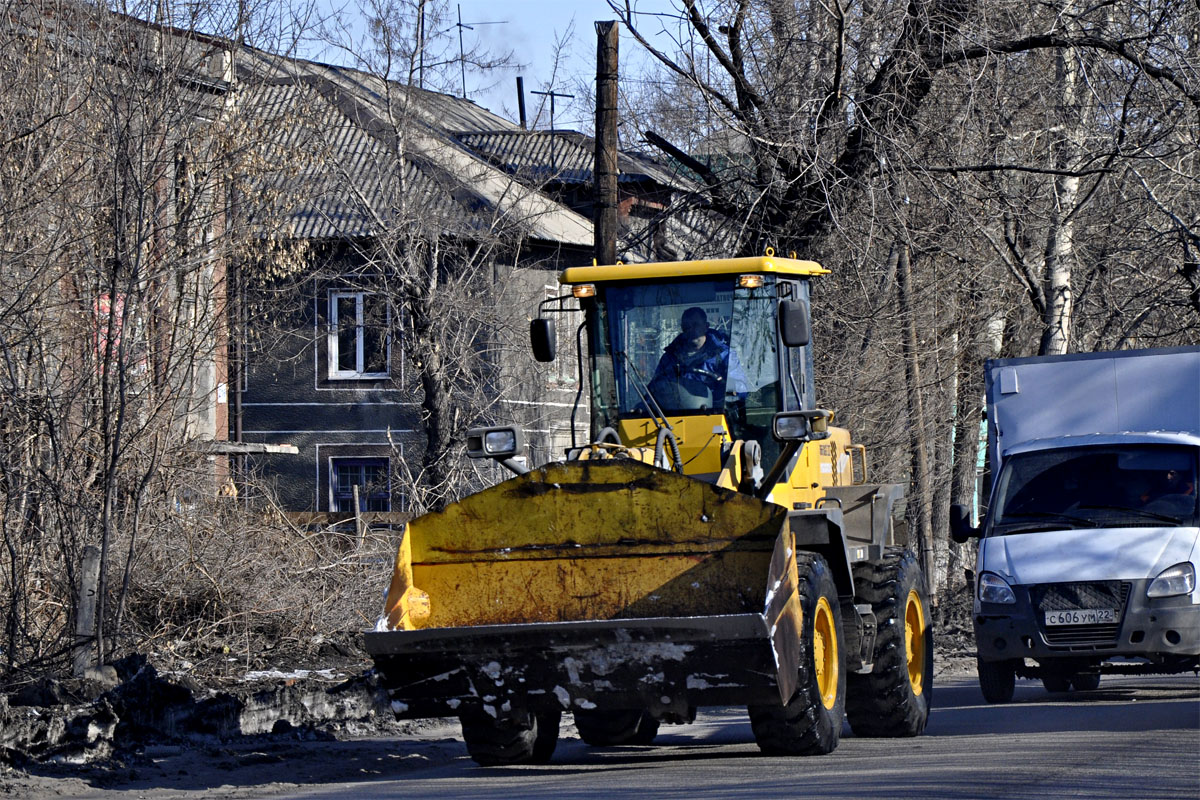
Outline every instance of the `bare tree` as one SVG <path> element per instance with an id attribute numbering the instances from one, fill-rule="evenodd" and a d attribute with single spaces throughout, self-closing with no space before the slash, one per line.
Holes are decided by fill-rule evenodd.
<path id="1" fill-rule="evenodd" d="M 301 180 L 312 198 L 306 212 L 319 217 L 323 236 L 331 242 L 327 254 L 287 289 L 296 297 L 310 297 L 315 284 L 376 299 L 373 317 L 366 321 L 383 358 L 374 374 L 416 400 L 416 436 L 394 435 L 396 479 L 403 488 L 407 512 L 437 508 L 479 484 L 476 467 L 461 456 L 465 432 L 470 426 L 497 420 L 532 421 L 538 412 L 536 384 L 515 362 L 528 362 L 524 323 L 546 293 L 536 263 L 554 253 L 533 243 L 569 235 L 583 248 L 590 244 L 590 225 L 538 190 L 539 180 L 517 180 L 476 157 L 445 133 L 456 114 L 477 113 L 431 89 L 456 87 L 462 64 L 447 54 L 448 4 L 424 1 L 378 2 L 365 7 L 372 33 L 368 42 L 342 42 L 356 69 L 332 69 L 296 61 L 275 77 L 315 112 L 290 141 L 310 162 Z M 467 65 L 490 65 L 495 60 L 481 53 L 465 53 Z"/>
<path id="2" fill-rule="evenodd" d="M 118 14 L 101 7 L 62 2 L 7 5 L 0 26 L 8 45 L 0 58 L 5 124 L 0 151 L 6 202 L 0 212 L 0 263 L 6 307 L 0 325 L 0 405 L 5 413 L 0 508 L 6 557 L 0 580 L 8 602 L 4 631 L 5 668 L 10 677 L 63 657 L 73 644 L 69 635 L 81 553 L 89 545 L 100 549 L 97 626 L 87 633 L 101 661 L 126 644 L 132 599 L 150 579 L 139 567 L 158 567 L 159 539 L 179 530 L 178 511 L 217 495 L 225 475 L 198 447 L 223 433 L 219 395 L 225 382 L 226 270 L 230 260 L 262 238 L 234 228 L 230 205 L 232 177 L 257 170 L 255 128 L 238 115 L 234 43 L 260 22 L 243 3 L 238 14 L 219 6 L 154 4 Z M 223 26 L 224 37 L 194 34 L 174 26 L 201 23 Z"/>
<path id="3" fill-rule="evenodd" d="M 742 253 L 756 253 L 768 244 L 814 256 L 835 272 L 814 289 L 819 392 L 875 454 L 889 476 L 911 476 L 910 526 L 930 532 L 941 578 L 949 561 L 943 521 L 948 503 L 973 487 L 974 455 L 962 438 L 978 428 L 979 357 L 1195 341 L 1197 322 L 1195 123 L 1200 101 L 1194 55 L 1198 9 L 1175 0 L 1097 6 L 927 0 L 871 6 L 743 0 L 678 0 L 676 18 L 640 15 L 634 2 L 609 5 L 663 69 L 624 104 L 647 114 L 639 125 L 675 140 L 707 186 L 692 202 L 724 215 Z M 901 244 L 909 255 L 912 283 L 904 283 L 891 254 Z"/>

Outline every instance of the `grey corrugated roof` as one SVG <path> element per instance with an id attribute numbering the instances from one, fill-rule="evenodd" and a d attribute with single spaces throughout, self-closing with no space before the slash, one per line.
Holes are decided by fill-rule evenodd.
<path id="1" fill-rule="evenodd" d="M 535 239 L 583 247 L 591 246 L 593 237 L 591 222 L 562 204 L 485 161 L 442 132 L 441 122 L 451 120 L 457 128 L 474 125 L 491 129 L 506 123 L 500 118 L 466 101 L 401 85 L 350 69 L 254 54 L 242 66 L 249 76 L 270 78 L 268 84 L 247 90 L 243 103 L 255 103 L 254 116 L 276 120 L 275 156 L 282 166 L 275 189 L 297 193 L 291 214 L 292 235 L 301 238 L 355 238 L 376 235 L 385 220 L 394 219 L 402 210 L 449 231 L 513 229 Z M 397 142 L 403 145 L 403 174 L 395 175 Z M 402 186 L 404 203 L 397 202 Z"/>
<path id="2" fill-rule="evenodd" d="M 512 127 L 508 129 L 481 131 L 461 130 L 455 135 L 464 145 L 511 174 L 524 176 L 530 179 L 566 183 L 589 183 L 593 182 L 594 139 L 574 131 L 530 131 Z M 690 190 L 696 187 L 676 172 L 646 157 L 622 151 L 618 157 L 618 182 L 647 182 L 674 189 Z"/>

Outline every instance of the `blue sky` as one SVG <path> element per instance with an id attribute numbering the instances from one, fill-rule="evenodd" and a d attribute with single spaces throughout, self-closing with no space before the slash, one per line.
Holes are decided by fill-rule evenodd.
<path id="1" fill-rule="evenodd" d="M 492 51 L 511 51 L 518 66 L 484 75 L 467 75 L 467 95 L 476 102 L 514 121 L 518 118 L 515 81 L 517 74 L 524 77 L 527 113 L 531 121 L 539 113 L 538 127 L 549 127 L 549 110 L 544 98 L 529 94 L 533 91 L 553 90 L 576 94 L 576 100 L 556 99 L 555 127 L 579 129 L 590 127 L 593 104 L 596 36 L 593 22 L 616 18 L 605 0 L 451 0 L 451 15 L 459 4 L 464 24 L 488 22 L 504 24 L 478 24 L 463 33 L 468 50 L 473 41 Z M 642 54 L 639 45 L 622 30 L 620 57 L 623 72 L 633 70 Z M 641 12 L 672 12 L 672 0 L 634 0 L 634 10 Z M 349 21 L 358 18 L 356 0 L 320 0 L 328 8 L 344 8 Z M 305 53 L 316 60 L 342 61 L 329 51 Z M 556 74 L 555 69 L 555 40 L 566 40 Z M 661 26 L 657 19 L 647 17 L 643 28 L 657 32 Z"/>

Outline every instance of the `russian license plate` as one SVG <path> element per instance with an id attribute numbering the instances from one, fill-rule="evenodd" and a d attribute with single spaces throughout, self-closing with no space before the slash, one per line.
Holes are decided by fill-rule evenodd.
<path id="1" fill-rule="evenodd" d="M 1114 623 L 1119 622 L 1119 615 L 1116 609 L 1107 608 L 1103 609 L 1078 609 L 1045 611 L 1045 624 L 1049 626 L 1070 625 L 1088 625 Z"/>

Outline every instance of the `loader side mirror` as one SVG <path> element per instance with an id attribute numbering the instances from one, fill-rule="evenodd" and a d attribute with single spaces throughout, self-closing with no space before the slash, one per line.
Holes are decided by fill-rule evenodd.
<path id="1" fill-rule="evenodd" d="M 531 320 L 530 326 L 530 337 L 533 354 L 536 361 L 544 363 L 554 361 L 556 354 L 556 330 L 550 319 L 542 317 Z"/>
<path id="2" fill-rule="evenodd" d="M 794 299 L 787 299 L 780 303 L 778 320 L 780 335 L 785 346 L 790 348 L 802 347 L 810 343 L 811 337 L 811 326 L 808 307 L 805 303 Z"/>
<path id="3" fill-rule="evenodd" d="M 468 457 L 475 459 L 491 458 L 516 474 L 521 475 L 529 471 L 524 463 L 525 459 L 517 455 L 524 447 L 523 436 L 520 428 L 509 426 L 478 428 L 468 430 L 466 434 L 466 447 Z"/>
<path id="4" fill-rule="evenodd" d="M 773 419 L 773 434 L 776 439 L 783 442 L 792 441 L 801 442 L 829 438 L 829 423 L 833 415 L 830 411 L 822 409 L 806 409 L 808 410 L 788 411 L 776 413 Z"/>
<path id="5" fill-rule="evenodd" d="M 953 504 L 950 509 L 950 526 L 951 538 L 957 543 L 961 544 L 972 538 L 979 538 L 980 530 L 970 524 L 971 515 L 967 507 L 961 504 Z"/>

